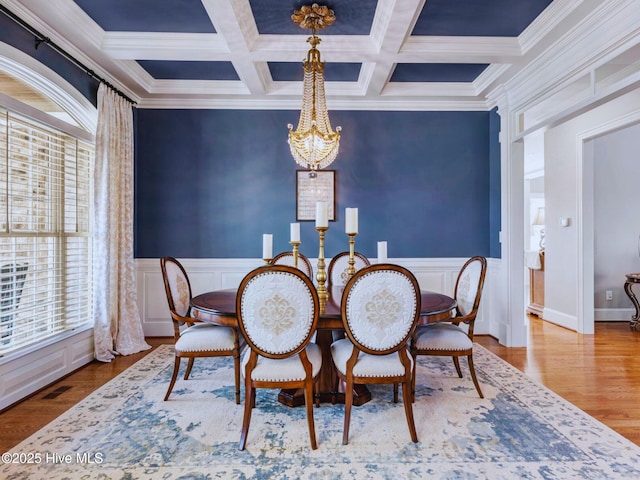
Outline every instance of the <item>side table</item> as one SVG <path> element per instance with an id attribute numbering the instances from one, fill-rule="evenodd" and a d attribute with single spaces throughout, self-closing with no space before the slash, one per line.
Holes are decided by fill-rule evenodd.
<path id="1" fill-rule="evenodd" d="M 630 329 L 636 330 L 640 321 L 640 304 L 635 294 L 632 289 L 633 284 L 637 284 L 640 283 L 640 273 L 632 273 L 630 274 L 626 274 L 626 280 L 624 286 L 624 290 L 627 295 L 631 301 L 635 309 L 635 313 L 632 317 L 630 324 Z"/>

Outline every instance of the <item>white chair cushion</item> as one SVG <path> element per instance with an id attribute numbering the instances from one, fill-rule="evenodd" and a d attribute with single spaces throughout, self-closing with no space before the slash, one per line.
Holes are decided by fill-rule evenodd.
<path id="1" fill-rule="evenodd" d="M 175 345 L 176 352 L 181 352 L 185 353 L 194 352 L 232 350 L 234 346 L 233 328 L 201 323 L 192 326 L 183 330 Z"/>
<path id="2" fill-rule="evenodd" d="M 274 359 L 263 357 L 258 355 L 258 361 L 251 375 L 252 380 L 257 381 L 287 381 L 304 380 L 306 376 L 304 368 L 298 354 L 293 356 L 280 359 Z M 322 364 L 322 354 L 319 346 L 314 343 L 310 343 L 305 347 L 308 358 L 312 365 L 312 376 L 315 378 L 319 372 Z M 247 349 L 242 360 L 242 370 L 243 376 L 252 350 Z"/>
<path id="3" fill-rule="evenodd" d="M 472 342 L 466 332 L 458 326 L 448 323 L 436 323 L 436 324 L 420 327 L 416 332 L 414 345 L 420 350 L 447 350 L 460 351 L 472 349 Z"/>
<path id="4" fill-rule="evenodd" d="M 387 355 L 374 355 L 360 352 L 353 370 L 354 376 L 365 377 L 376 377 L 397 376 L 404 375 L 405 370 L 400 360 L 398 351 Z M 349 339 L 342 339 L 334 342 L 331 346 L 331 352 L 334 363 L 336 367 L 342 374 L 346 374 L 346 366 L 348 359 L 351 357 L 354 346 Z M 412 361 L 411 355 L 409 356 L 410 363 Z"/>

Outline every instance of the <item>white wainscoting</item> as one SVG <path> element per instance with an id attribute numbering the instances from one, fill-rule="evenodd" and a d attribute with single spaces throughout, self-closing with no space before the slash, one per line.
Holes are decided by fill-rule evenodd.
<path id="1" fill-rule="evenodd" d="M 137 273 L 138 303 L 145 336 L 172 336 L 173 332 L 161 274 L 159 259 L 136 259 Z M 263 260 L 253 259 L 178 259 L 183 265 L 189 276 L 194 296 L 207 291 L 229 288 L 237 288 L 244 276 L 252 269 L 263 264 Z M 448 294 L 452 294 L 458 273 L 467 258 L 390 258 L 389 262 L 404 266 L 414 273 L 422 289 Z M 488 267 L 480 310 L 475 329 L 476 334 L 490 334 L 498 338 L 498 328 L 497 315 L 492 315 L 498 305 L 496 287 L 500 264 L 500 259 L 488 259 Z M 317 259 L 310 259 L 315 272 L 317 268 Z"/>
<path id="2" fill-rule="evenodd" d="M 60 338 L 52 339 L 46 346 L 40 346 L 36 349 L 22 351 L 18 354 L 11 354 L 0 363 L 0 410 L 13 404 L 88 363 L 94 359 L 93 328 L 89 327 L 78 332 L 66 333 Z"/>

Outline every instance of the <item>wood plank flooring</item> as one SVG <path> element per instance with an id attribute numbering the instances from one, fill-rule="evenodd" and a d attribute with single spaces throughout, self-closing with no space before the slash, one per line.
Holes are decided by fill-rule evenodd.
<path id="1" fill-rule="evenodd" d="M 529 348 L 507 348 L 500 346 L 496 340 L 488 336 L 476 336 L 475 340 L 540 383 L 544 385 L 635 443 L 640 445 L 640 347 L 640 332 L 631 331 L 627 322 L 596 323 L 596 335 L 580 335 L 531 316 Z M 5 452 L 38 430 L 150 352 L 150 350 L 138 354 L 117 358 L 110 363 L 93 362 L 14 406 L 0 413 L 0 451 Z M 147 338 L 148 343 L 154 347 L 166 343 L 172 343 L 172 338 Z"/>
<path id="2" fill-rule="evenodd" d="M 475 337 L 476 341 L 534 379 L 636 444 L 640 445 L 640 347 L 640 332 L 631 330 L 627 322 L 595 322 L 595 335 L 582 335 L 530 316 L 529 348 L 507 348 L 499 345 L 495 339 L 487 336 Z"/>

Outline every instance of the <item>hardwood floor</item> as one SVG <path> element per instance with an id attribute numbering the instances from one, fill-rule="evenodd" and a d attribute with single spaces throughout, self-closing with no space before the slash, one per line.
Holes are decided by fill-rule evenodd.
<path id="1" fill-rule="evenodd" d="M 496 340 L 487 336 L 476 336 L 475 340 L 540 383 L 544 385 L 640 446 L 640 409 L 637 404 L 640 399 L 640 332 L 630 330 L 627 322 L 596 323 L 596 335 L 581 335 L 530 316 L 530 339 L 528 348 L 508 348 L 500 346 Z M 116 359 L 110 363 L 93 362 L 0 414 L 0 451 L 5 452 L 35 432 L 150 352 L 152 350 Z M 147 338 L 148 343 L 154 347 L 173 342 L 173 338 Z"/>
<path id="2" fill-rule="evenodd" d="M 152 349 L 143 352 L 127 356 L 119 356 L 109 363 L 94 361 L 31 396 L 25 400 L 3 411 L 0 415 L 0 452 L 5 452 L 43 427 L 90 394 L 152 351 Z M 173 337 L 165 338 L 146 338 L 147 343 L 153 347 L 166 343 L 173 343 Z"/>
<path id="3" fill-rule="evenodd" d="M 595 322 L 595 335 L 582 335 L 530 316 L 529 348 L 507 348 L 499 345 L 494 338 L 486 336 L 473 338 L 479 343 L 534 379 L 636 444 L 640 446 L 640 409 L 638 404 L 640 400 L 640 332 L 631 330 L 627 322 Z"/>

